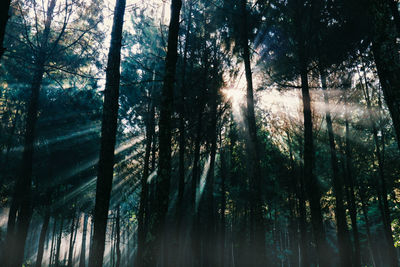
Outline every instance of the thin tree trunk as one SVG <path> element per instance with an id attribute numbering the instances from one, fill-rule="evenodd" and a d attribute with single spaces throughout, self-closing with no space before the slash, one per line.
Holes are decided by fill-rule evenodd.
<path id="1" fill-rule="evenodd" d="M 326 77 L 324 71 L 320 71 L 320 75 L 326 110 L 326 120 L 328 132 L 330 152 L 331 159 L 331 163 L 333 174 L 333 185 L 335 196 L 335 213 L 337 229 L 337 233 L 339 253 L 341 266 L 352 266 L 352 246 L 349 237 L 344 204 L 343 185 L 343 181 L 340 176 L 338 166 L 336 151 L 336 147 L 334 138 L 333 125 L 330 111 L 330 107 L 328 95 L 326 91 L 327 89 Z M 361 266 L 358 263 L 357 267 Z"/>
<path id="2" fill-rule="evenodd" d="M 376 259 L 378 258 L 375 251 L 372 246 L 373 245 L 372 240 L 370 229 L 370 225 L 368 215 L 367 207 L 365 203 L 365 200 L 364 189 L 362 185 L 359 188 L 361 204 L 362 211 L 365 223 L 366 233 L 367 233 L 368 247 L 370 252 L 370 256 L 374 267 L 378 266 L 377 265 L 376 263 L 377 261 Z"/>
<path id="3" fill-rule="evenodd" d="M 41 267 L 42 265 L 42 263 L 44 248 L 46 237 L 47 230 L 49 225 L 50 217 L 50 210 L 51 209 L 47 208 L 44 218 L 43 224 L 41 230 L 39 241 L 37 256 L 36 261 L 36 267 Z"/>
<path id="4" fill-rule="evenodd" d="M 185 184 L 185 105 L 186 83 L 186 79 L 187 57 L 189 45 L 189 36 L 191 28 L 192 18 L 192 0 L 189 0 L 189 12 L 187 18 L 187 24 L 185 36 L 185 44 L 184 48 L 183 57 L 182 76 L 179 106 L 179 186 L 178 190 L 177 211 L 177 227 L 179 230 L 181 222 L 183 209 L 183 200 Z"/>
<path id="5" fill-rule="evenodd" d="M 252 197 L 251 200 L 251 220 L 253 224 L 251 228 L 254 230 L 250 233 L 250 243 L 252 254 L 252 263 L 249 265 L 259 266 L 265 263 L 265 235 L 263 215 L 261 184 L 261 174 L 260 157 L 258 147 L 257 129 L 254 108 L 253 85 L 250 57 L 250 52 L 248 36 L 247 13 L 247 0 L 241 0 L 240 5 L 242 17 L 241 40 L 242 55 L 245 66 L 245 73 L 247 85 L 246 98 L 247 105 L 246 120 L 249 137 L 249 141 L 247 145 L 249 165 L 248 168 L 251 172 L 250 180 L 251 184 L 250 189 Z"/>
<path id="6" fill-rule="evenodd" d="M 121 258 L 120 239 L 120 206 L 118 203 L 117 208 L 116 226 L 116 255 L 117 253 L 116 265 L 114 266 L 119 267 L 120 267 L 121 262 Z"/>
<path id="7" fill-rule="evenodd" d="M 84 217 L 83 225 L 82 238 L 81 249 L 80 258 L 79 267 L 85 267 L 86 265 L 86 240 L 87 230 L 88 216 L 85 212 Z"/>
<path id="8" fill-rule="evenodd" d="M 348 114 L 347 107 L 347 96 L 345 96 L 345 132 L 346 130 L 345 137 L 345 161 L 346 169 L 345 167 L 346 184 L 348 188 L 348 196 L 350 216 L 352 224 L 352 228 L 354 241 L 354 266 L 357 267 L 361 266 L 361 256 L 359 235 L 358 231 L 356 202 L 354 188 L 354 179 L 352 173 L 351 160 L 352 162 L 350 134 Z"/>
<path id="9" fill-rule="evenodd" d="M 56 250 L 55 257 L 55 267 L 59 267 L 60 261 L 59 263 L 60 251 L 62 238 L 63 228 L 64 219 L 62 216 L 60 225 L 59 234 L 57 240 Z"/>
<path id="10" fill-rule="evenodd" d="M 56 226 L 57 222 L 56 217 L 54 217 L 53 228 L 52 232 L 52 236 L 51 249 L 49 259 L 49 266 L 52 266 L 52 264 L 54 253 L 54 245 L 56 233 Z"/>
<path id="11" fill-rule="evenodd" d="M 311 101 L 308 82 L 308 74 L 304 51 L 304 46 L 300 49 L 301 79 L 304 122 L 304 176 L 308 198 L 310 202 L 311 218 L 312 226 L 317 250 L 319 266 L 324 267 L 329 266 L 329 261 L 328 250 L 323 223 L 320 199 L 320 187 L 319 189 L 317 178 L 314 173 L 315 164 L 315 160 L 313 138 L 313 128 L 311 108 Z"/>
<path id="12" fill-rule="evenodd" d="M 98 166 L 98 173 L 96 191 L 96 198 L 93 221 L 94 227 L 92 246 L 90 251 L 89 262 L 89 267 L 101 267 L 103 264 L 103 257 L 105 246 L 105 238 L 110 197 L 111 193 L 113 176 L 114 154 L 117 127 L 118 113 L 118 104 L 120 77 L 120 64 L 121 56 L 122 34 L 123 22 L 125 10 L 126 0 L 116 0 L 111 38 L 111 42 L 108 56 L 108 60 L 106 72 L 106 82 L 104 94 L 103 115 L 102 122 L 100 155 Z"/>
<path id="13" fill-rule="evenodd" d="M 214 190 L 215 160 L 216 156 L 217 144 L 217 93 L 218 88 L 211 88 L 212 92 L 210 107 L 210 112 L 211 120 L 209 132 L 211 136 L 209 136 L 211 145 L 210 150 L 210 164 L 205 187 L 205 202 L 206 218 L 204 231 L 206 244 L 206 253 L 205 262 L 206 266 L 217 266 L 218 263 L 216 255 L 215 237 L 216 231 L 215 215 Z M 214 66 L 214 73 L 218 73 L 217 67 L 218 65 L 215 61 Z"/>
<path id="14" fill-rule="evenodd" d="M 369 88 L 366 76 L 365 69 L 363 69 L 364 84 L 362 83 L 360 75 L 360 83 L 362 87 L 367 104 L 367 108 L 369 117 L 370 125 L 373 133 L 373 137 L 376 149 L 375 154 L 377 158 L 378 162 L 378 170 L 380 181 L 380 189 L 378 189 L 378 194 L 383 202 L 382 213 L 384 229 L 388 247 L 388 251 L 389 261 L 392 266 L 398 266 L 397 259 L 397 255 L 396 250 L 394 245 L 393 234 L 391 227 L 391 219 L 389 206 L 387 194 L 387 189 L 383 163 L 381 149 L 379 142 L 377 126 L 375 124 L 375 118 L 372 112 L 371 101 L 370 99 Z M 384 144 L 381 145 L 384 146 Z"/>
<path id="15" fill-rule="evenodd" d="M 202 101 L 198 106 L 198 112 L 197 117 L 198 115 L 197 123 L 196 136 L 194 146 L 194 156 L 192 172 L 191 191 L 191 198 L 192 224 L 192 254 L 194 266 L 199 266 L 200 260 L 200 236 L 198 230 L 199 224 L 198 226 L 197 203 L 197 199 L 196 199 L 199 183 L 199 174 L 200 168 L 199 164 L 200 160 L 200 152 L 202 136 L 202 124 L 203 110 L 203 106 Z"/>
<path id="16" fill-rule="evenodd" d="M 148 214 L 147 214 L 149 206 L 148 204 L 149 188 L 148 183 L 149 171 L 150 157 L 152 145 L 154 137 L 155 111 L 155 107 L 153 99 L 154 84 L 150 94 L 151 99 L 149 105 L 149 111 L 148 118 L 146 122 L 146 143 L 144 163 L 142 180 L 141 181 L 141 186 L 142 186 L 140 198 L 140 203 L 138 215 L 138 242 L 136 258 L 136 264 L 140 266 L 143 261 L 143 250 L 148 249 L 149 248 L 145 248 L 146 227 L 148 219 Z M 155 76 L 153 72 L 153 81 Z"/>
<path id="17" fill-rule="evenodd" d="M 220 230 L 219 229 L 220 235 L 220 266 L 223 267 L 225 266 L 225 256 L 226 252 L 225 245 L 225 238 L 226 234 L 225 227 L 226 220 L 225 216 L 226 204 L 226 187 L 227 169 L 225 155 L 225 150 L 221 146 L 220 151 L 221 171 L 221 209 Z"/>
<path id="18" fill-rule="evenodd" d="M 70 235 L 69 249 L 68 256 L 68 267 L 72 267 L 73 263 L 72 264 L 73 256 L 73 242 L 75 226 L 75 219 L 76 215 L 74 211 L 73 217 L 71 222 Z"/>

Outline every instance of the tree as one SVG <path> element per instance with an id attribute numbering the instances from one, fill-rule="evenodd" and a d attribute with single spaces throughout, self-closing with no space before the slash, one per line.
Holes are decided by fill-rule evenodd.
<path id="1" fill-rule="evenodd" d="M 11 0 L 6 0 L 5 2 L 4 0 L 1 6 L 1 11 L 0 18 L 1 16 L 0 25 L 0 60 L 4 53 L 5 49 L 3 46 L 4 38 L 7 22 L 9 18 L 9 11 Z"/>
<path id="2" fill-rule="evenodd" d="M 126 0 L 117 0 L 115 6 L 113 24 L 106 73 L 106 82 L 104 94 L 103 115 L 102 119 L 101 142 L 96 191 L 96 200 L 93 221 L 94 226 L 93 239 L 90 251 L 89 262 L 89 267 L 99 267 L 103 265 L 103 258 L 105 243 L 105 237 L 108 213 L 110 197 L 112 187 L 114 158 L 114 153 L 116 138 L 118 111 L 118 105 L 120 77 L 120 69 L 122 38 L 122 31 Z"/>

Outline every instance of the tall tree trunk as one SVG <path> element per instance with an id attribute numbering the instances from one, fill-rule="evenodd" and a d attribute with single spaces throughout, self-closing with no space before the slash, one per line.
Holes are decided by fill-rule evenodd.
<path id="1" fill-rule="evenodd" d="M 3 0 L 0 6 L 0 60 L 6 49 L 3 44 L 4 40 L 5 33 L 7 22 L 10 16 L 9 15 L 9 11 L 11 0 Z"/>
<path id="2" fill-rule="evenodd" d="M 98 173 L 96 191 L 96 198 L 93 221 L 94 227 L 92 246 L 90 251 L 89 262 L 89 267 L 101 267 L 103 264 L 103 257 L 105 245 L 105 238 L 110 197 L 111 193 L 113 176 L 114 154 L 117 127 L 118 113 L 118 101 L 119 95 L 120 73 L 121 47 L 123 22 L 125 10 L 126 0 L 116 0 L 111 38 L 111 42 L 108 55 L 108 60 L 106 72 L 106 82 L 104 94 L 103 115 L 102 119 L 101 140 L 100 154 L 98 166 Z"/>
<path id="3" fill-rule="evenodd" d="M 190 200 L 192 215 L 191 213 L 192 219 L 192 251 L 192 255 L 194 266 L 198 266 L 200 262 L 200 238 L 198 221 L 197 206 L 197 199 L 196 199 L 199 183 L 199 177 L 200 165 L 199 167 L 200 159 L 200 153 L 202 137 L 202 130 L 203 108 L 203 104 L 202 102 L 198 105 L 197 124 L 196 135 L 194 145 L 194 157 L 192 170 L 191 193 L 191 200 Z"/>
<path id="4" fill-rule="evenodd" d="M 251 183 L 250 188 L 252 197 L 251 200 L 251 220 L 254 225 L 250 228 L 254 230 L 250 234 L 250 245 L 253 252 L 251 265 L 255 266 L 259 266 L 265 263 L 265 235 L 263 215 L 261 184 L 261 174 L 260 157 L 258 147 L 257 129 L 254 108 L 253 85 L 250 54 L 247 19 L 247 0 L 241 0 L 240 5 L 242 17 L 241 40 L 242 55 L 245 66 L 245 73 L 247 85 L 246 103 L 247 103 L 246 121 L 249 138 L 247 145 L 249 165 L 247 169 L 251 171 L 250 179 Z"/>
<path id="5" fill-rule="evenodd" d="M 302 98 L 303 104 L 304 126 L 304 176 L 308 198 L 310 202 L 311 218 L 312 226 L 317 250 L 319 265 L 323 267 L 329 266 L 329 261 L 328 250 L 323 223 L 320 199 L 320 190 L 317 178 L 314 173 L 315 161 L 313 138 L 313 128 L 311 108 L 311 101 L 308 82 L 308 74 L 304 51 L 304 46 L 300 52 L 301 76 Z"/>
<path id="6" fill-rule="evenodd" d="M 217 88 L 209 88 L 213 91 L 211 93 L 210 114 L 211 118 L 210 122 L 209 135 L 209 142 L 211 143 L 210 152 L 210 164 L 206 182 L 205 187 L 205 203 L 204 207 L 206 211 L 205 217 L 205 221 L 203 225 L 205 240 L 206 249 L 205 262 L 206 266 L 216 266 L 218 265 L 215 242 L 216 230 L 215 215 L 216 217 L 214 198 L 214 190 L 215 162 L 217 146 L 217 97 L 218 93 Z M 214 66 L 214 74 L 218 73 L 217 67 L 219 66 L 215 61 Z"/>
<path id="7" fill-rule="evenodd" d="M 351 144 L 349 124 L 347 105 L 347 95 L 345 95 L 345 155 L 345 162 L 346 168 L 345 166 L 346 185 L 348 188 L 348 198 L 350 215 L 352 226 L 353 235 L 354 241 L 354 257 L 353 261 L 355 267 L 361 266 L 361 256 L 359 235 L 357 221 L 357 215 L 356 202 L 354 188 L 354 179 L 352 173 L 352 164 Z M 347 92 L 344 93 L 347 94 Z"/>
<path id="8" fill-rule="evenodd" d="M 396 0 L 387 0 L 387 2 L 389 6 L 391 13 L 394 19 L 394 22 L 396 26 L 398 36 L 400 36 L 400 16 L 398 6 L 398 4 Z"/>
<path id="9" fill-rule="evenodd" d="M 378 266 L 377 264 L 377 260 L 378 258 L 376 254 L 377 253 L 375 249 L 374 251 L 373 245 L 372 238 L 370 230 L 370 225 L 368 215 L 367 206 L 365 202 L 364 186 L 363 188 L 362 184 L 359 188 L 360 198 L 362 211 L 365 223 L 365 225 L 367 236 L 368 246 L 370 253 L 371 260 L 373 264 L 374 267 Z"/>
<path id="10" fill-rule="evenodd" d="M 299 211 L 297 215 L 295 211 L 300 209 L 300 198 L 299 177 L 301 177 L 301 172 L 299 176 L 296 171 L 296 166 L 294 158 L 293 146 L 292 142 L 291 137 L 287 129 L 286 133 L 288 141 L 289 154 L 290 162 L 290 172 L 292 176 L 293 181 L 290 187 L 291 195 L 289 202 L 290 211 L 289 230 L 289 239 L 291 236 L 290 249 L 292 250 L 292 254 L 289 265 L 292 266 L 296 265 L 301 266 L 301 253 L 304 248 L 303 247 L 304 244 L 307 245 L 307 243 L 299 240 L 298 231 L 300 227 L 301 219 L 299 215 L 300 213 Z M 294 251 L 298 251 L 297 246 L 300 246 L 300 253 Z"/>
<path id="11" fill-rule="evenodd" d="M 389 205 L 388 201 L 386 181 L 384 171 L 384 167 L 379 139 L 378 135 L 378 131 L 375 122 L 375 118 L 372 110 L 368 84 L 366 76 L 365 69 L 363 69 L 364 76 L 364 84 L 362 83 L 360 75 L 360 83 L 364 92 L 365 99 L 367 103 L 367 107 L 370 124 L 372 130 L 376 151 L 375 149 L 375 154 L 377 158 L 378 162 L 378 170 L 380 181 L 380 187 L 378 190 L 378 194 L 383 202 L 382 213 L 384 230 L 388 247 L 388 251 L 389 261 L 392 266 L 398 266 L 397 255 L 396 250 L 394 245 L 393 234 L 391 227 L 391 219 Z M 384 144 L 381 145 L 384 146 Z"/>
<path id="12" fill-rule="evenodd" d="M 116 263 L 115 267 L 120 267 L 121 262 L 121 258 L 120 239 L 120 204 L 118 204 L 117 207 L 116 228 L 116 252 L 117 256 Z"/>
<path id="13" fill-rule="evenodd" d="M 73 263 L 72 264 L 73 258 L 73 245 L 75 226 L 75 220 L 76 214 L 74 210 L 72 221 L 71 220 L 70 237 L 69 247 L 68 258 L 68 267 L 72 267 Z"/>
<path id="14" fill-rule="evenodd" d="M 307 221 L 306 198 L 306 188 L 304 174 L 304 165 L 300 162 L 297 186 L 298 186 L 297 192 L 299 215 L 299 220 L 300 242 L 300 267 L 307 267 L 310 265 L 309 250 L 308 252 L 309 243 L 307 231 Z M 299 139 L 300 150 L 299 153 L 299 158 L 303 160 L 303 151 L 302 147 L 303 145 L 303 141 L 301 137 Z"/>
<path id="15" fill-rule="evenodd" d="M 44 218 L 44 219 L 40 234 L 38 249 L 35 267 L 41 267 L 42 265 L 42 261 L 43 257 L 44 247 L 46 239 L 46 235 L 49 224 L 50 218 L 50 210 L 51 209 L 47 208 Z"/>
<path id="16" fill-rule="evenodd" d="M 21 174 L 18 178 L 14 187 L 14 191 L 9 214 L 7 230 L 6 243 L 9 244 L 3 251 L 6 257 L 3 256 L 3 266 L 16 267 L 20 267 L 23 262 L 25 244 L 31 217 L 32 210 L 31 201 L 31 192 L 33 159 L 35 132 L 39 106 L 39 95 L 43 77 L 45 70 L 47 47 L 56 0 L 52 0 L 49 4 L 39 52 L 35 61 L 35 69 L 31 86 L 30 97 L 27 103 L 27 113 L 24 139 L 24 148 L 22 158 Z"/>
<path id="17" fill-rule="evenodd" d="M 52 266 L 52 264 L 54 253 L 54 245 L 56 233 L 56 229 L 57 221 L 55 216 L 54 218 L 53 224 L 52 237 L 51 246 L 50 250 L 51 248 L 49 259 L 49 266 Z"/>
<path id="18" fill-rule="evenodd" d="M 163 244 L 166 240 L 163 237 L 166 213 L 167 213 L 169 201 L 169 193 L 171 170 L 171 118 L 173 107 L 174 83 L 176 68 L 176 64 L 178 56 L 177 51 L 180 12 L 182 4 L 182 0 L 172 0 L 171 5 L 171 17 L 169 26 L 168 41 L 166 60 L 164 81 L 162 90 L 160 114 L 159 129 L 159 162 L 156 191 L 156 205 L 150 221 L 149 231 L 154 238 L 148 242 L 151 251 L 148 255 L 144 255 L 145 261 L 143 266 L 156 266 L 159 253 L 168 247 L 167 243 Z M 168 253 L 164 252 L 164 266 L 169 266 L 167 260 Z"/>
<path id="19" fill-rule="evenodd" d="M 189 36 L 191 28 L 192 18 L 192 0 L 189 0 L 189 11 L 187 17 L 187 24 L 185 36 L 185 44 L 183 54 L 183 61 L 181 83 L 181 87 L 179 105 L 179 186 L 178 190 L 177 211 L 177 227 L 179 230 L 182 217 L 183 208 L 183 200 L 185 184 L 185 105 L 186 83 L 186 79 L 187 57 L 189 45 Z"/>
<path id="20" fill-rule="evenodd" d="M 225 265 L 225 243 L 226 229 L 225 231 L 226 225 L 225 227 L 226 221 L 225 215 L 226 205 L 226 190 L 227 168 L 227 164 L 225 156 L 225 149 L 221 147 L 220 150 L 220 154 L 221 170 L 220 168 L 221 176 L 221 205 L 220 203 L 221 209 L 220 230 L 219 229 L 220 239 L 220 265 L 218 266 L 224 267 Z M 222 144 L 222 139 L 221 142 Z"/>
<path id="21" fill-rule="evenodd" d="M 57 240 L 55 256 L 54 262 L 55 260 L 55 267 L 59 267 L 60 262 L 59 261 L 60 255 L 60 251 L 62 239 L 63 227 L 64 227 L 63 222 L 64 224 L 64 219 L 62 216 L 60 225 L 59 234 Z"/>
<path id="22" fill-rule="evenodd" d="M 146 121 L 146 143 L 143 174 L 141 182 L 141 187 L 140 203 L 138 215 L 138 242 L 136 258 L 136 264 L 140 266 L 140 264 L 145 260 L 142 258 L 144 250 L 149 248 L 145 248 L 146 227 L 148 218 L 148 214 L 149 190 L 148 182 L 149 172 L 150 157 L 153 140 L 154 138 L 155 110 L 154 99 L 153 101 L 154 84 L 150 94 L 151 100 L 149 106 L 148 118 Z M 154 79 L 154 72 L 153 74 L 153 81 Z"/>
<path id="23" fill-rule="evenodd" d="M 385 100 L 390 112 L 397 138 L 398 149 L 400 149 L 400 67 L 400 59 L 398 53 L 398 45 L 396 41 L 397 34 L 394 34 L 392 24 L 390 12 L 386 0 L 370 0 L 369 2 L 373 24 L 374 35 L 372 49 L 381 86 L 384 94 Z"/>
<path id="24" fill-rule="evenodd" d="M 81 251 L 80 256 L 79 267 L 85 267 L 86 265 L 86 240 L 87 230 L 88 216 L 85 212 L 84 217 L 82 234 Z"/>
<path id="25" fill-rule="evenodd" d="M 338 246 L 339 250 L 340 262 L 341 266 L 352 266 L 352 246 L 349 237 L 344 204 L 344 197 L 343 192 L 344 184 L 339 174 L 338 164 L 337 160 L 335 140 L 334 139 L 333 125 L 331 116 L 329 100 L 328 95 L 326 91 L 327 87 L 326 75 L 322 69 L 320 75 L 326 110 L 326 119 L 328 134 L 330 151 L 332 171 L 333 171 L 333 185 L 335 196 L 335 213 L 337 230 Z M 360 263 L 356 266 L 359 267 Z"/>

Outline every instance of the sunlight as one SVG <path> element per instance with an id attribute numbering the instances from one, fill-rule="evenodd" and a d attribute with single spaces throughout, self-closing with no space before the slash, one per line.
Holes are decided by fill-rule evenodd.
<path id="1" fill-rule="evenodd" d="M 245 92 L 239 89 L 233 88 L 226 88 L 221 90 L 222 93 L 226 99 L 226 101 L 230 102 L 233 116 L 235 121 L 239 124 L 243 124 L 244 122 L 243 110 L 243 106 L 245 103 Z"/>
<path id="2" fill-rule="evenodd" d="M 143 135 L 141 135 L 130 139 L 127 141 L 123 142 L 123 143 L 118 145 L 114 152 L 115 154 L 116 155 L 122 152 L 143 141 L 144 139 Z"/>
<path id="3" fill-rule="evenodd" d="M 48 139 L 39 139 L 39 140 L 35 142 L 35 147 L 38 148 L 51 145 L 54 144 L 67 141 L 80 137 L 79 142 L 90 138 L 90 136 L 82 140 L 82 136 L 85 136 L 94 133 L 98 132 L 100 129 L 100 125 L 98 124 L 94 124 L 96 125 L 90 125 L 81 129 L 74 129 L 73 132 L 64 135 L 58 136 L 53 137 Z M 24 147 L 21 145 L 19 146 L 11 147 L 10 152 L 22 152 Z M 5 153 L 7 152 L 7 149 L 3 149 L 2 152 Z"/>
<path id="4" fill-rule="evenodd" d="M 149 185 L 157 174 L 157 167 L 148 177 L 147 180 L 147 182 Z"/>
<path id="5" fill-rule="evenodd" d="M 201 173 L 200 182 L 198 189 L 196 193 L 196 211 L 198 208 L 198 206 L 200 202 L 201 197 L 204 191 L 207 180 L 208 173 L 210 168 L 211 158 L 211 157 L 209 154 L 208 157 L 204 165 L 202 175 Z"/>
<path id="6" fill-rule="evenodd" d="M 273 114 L 277 114 L 286 113 L 290 117 L 297 117 L 298 113 L 301 103 L 300 92 L 292 90 L 290 91 L 280 91 L 271 88 L 257 93 L 257 106 L 262 110 L 267 110 Z"/>

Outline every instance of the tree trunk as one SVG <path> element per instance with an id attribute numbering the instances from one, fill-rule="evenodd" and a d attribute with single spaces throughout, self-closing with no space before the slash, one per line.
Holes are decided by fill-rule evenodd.
<path id="1" fill-rule="evenodd" d="M 185 36 L 185 45 L 183 55 L 182 77 L 179 106 L 179 186 L 178 190 L 177 211 L 177 227 L 179 230 L 181 222 L 183 209 L 183 200 L 185 184 L 185 105 L 186 83 L 186 79 L 187 57 L 189 45 L 189 36 L 191 28 L 192 18 L 192 1 L 190 0 L 189 3 L 189 11 L 187 19 L 187 24 Z"/>
<path id="2" fill-rule="evenodd" d="M 171 120 L 174 90 L 174 82 L 176 69 L 178 36 L 179 28 L 179 20 L 182 0 L 172 0 L 171 5 L 171 17 L 169 26 L 168 45 L 166 59 L 164 82 L 162 90 L 160 114 L 159 129 L 159 161 L 156 191 L 156 198 L 155 208 L 150 221 L 149 230 L 153 238 L 149 243 L 150 251 L 149 255 L 144 255 L 144 266 L 156 266 L 161 251 L 168 248 L 166 242 L 163 237 L 163 230 L 169 202 L 169 193 L 171 170 Z M 163 261 L 165 266 L 169 266 L 167 260 L 168 253 L 165 252 Z"/>
<path id="3" fill-rule="evenodd" d="M 75 225 L 75 213 L 74 211 L 73 217 L 71 222 L 70 235 L 69 249 L 68 256 L 68 267 L 72 267 L 73 263 L 72 264 L 73 258 L 73 244 Z"/>
<path id="4" fill-rule="evenodd" d="M 346 168 L 345 166 L 346 185 L 348 188 L 348 197 L 350 216 L 352 224 L 352 228 L 354 241 L 354 257 L 353 261 L 354 263 L 354 267 L 358 267 L 361 266 L 361 259 L 360 244 L 358 228 L 357 221 L 357 215 L 356 202 L 354 188 L 354 179 L 352 174 L 351 159 L 352 157 L 351 152 L 350 133 L 348 116 L 347 105 L 347 96 L 345 96 L 345 132 L 346 130 L 345 137 L 345 162 Z"/>
<path id="5" fill-rule="evenodd" d="M 326 108 L 326 119 L 328 134 L 330 151 L 332 171 L 333 171 L 333 185 L 335 196 L 335 212 L 337 231 L 338 246 L 339 252 L 340 262 L 341 266 L 352 266 L 352 248 L 348 232 L 345 209 L 344 205 L 343 184 L 344 184 L 339 174 L 338 164 L 337 159 L 332 120 L 330 111 L 330 107 L 328 95 L 326 91 L 327 90 L 326 75 L 323 70 L 320 73 L 321 83 L 324 97 L 324 101 Z M 361 266 L 358 263 L 357 267 Z"/>
<path id="6" fill-rule="evenodd" d="M 126 0 L 116 0 L 111 38 L 111 42 L 108 56 L 108 60 L 106 72 L 106 86 L 105 84 L 103 111 L 101 135 L 101 143 L 96 191 L 96 198 L 93 221 L 94 227 L 92 246 L 90 251 L 89 262 L 89 267 L 101 267 L 103 263 L 103 257 L 105 245 L 105 238 L 109 205 L 112 186 L 114 158 L 114 153 L 116 137 L 118 114 L 118 104 L 120 77 L 120 67 L 121 53 L 122 31 Z"/>
<path id="7" fill-rule="evenodd" d="M 60 251 L 62 238 L 63 228 L 64 219 L 62 216 L 60 225 L 59 234 L 57 240 L 56 250 L 55 257 L 54 262 L 55 260 L 55 267 L 59 267 L 59 263 Z"/>
<path id="8" fill-rule="evenodd" d="M 117 208 L 116 226 L 116 252 L 117 256 L 116 263 L 116 267 L 120 267 L 121 261 L 121 257 L 120 240 L 120 206 L 118 203 Z"/>
<path id="9" fill-rule="evenodd" d="M 202 130 L 203 108 L 203 104 L 201 101 L 198 106 L 197 123 L 196 135 L 194 145 L 194 157 L 192 170 L 191 193 L 191 200 L 190 200 L 192 215 L 191 213 L 192 219 L 192 255 L 194 266 L 198 266 L 200 262 L 200 236 L 198 230 L 199 225 L 198 221 L 197 208 L 197 199 L 196 199 L 199 183 L 199 174 L 200 168 L 199 164 L 200 160 L 200 153 L 202 137 Z"/>
<path id="10" fill-rule="evenodd" d="M 221 205 L 220 203 L 221 209 L 220 230 L 219 229 L 220 235 L 220 266 L 223 267 L 225 266 L 225 238 L 226 234 L 225 227 L 226 220 L 225 216 L 226 204 L 226 187 L 227 169 L 227 165 L 225 155 L 225 149 L 221 147 L 220 150 L 220 154 L 221 170 L 220 168 L 221 176 Z"/>
<path id="11" fill-rule="evenodd" d="M 206 182 L 205 187 L 205 203 L 204 207 L 206 212 L 205 217 L 205 221 L 203 225 L 204 234 L 205 238 L 206 251 L 205 264 L 207 266 L 216 266 L 218 265 L 215 242 L 216 230 L 215 215 L 216 217 L 214 198 L 214 190 L 215 162 L 217 146 L 217 100 L 218 88 L 211 88 L 212 92 L 210 107 L 210 113 L 211 119 L 208 131 L 209 131 L 209 140 L 211 144 L 210 151 L 210 164 Z M 218 73 L 217 67 L 219 66 L 215 61 L 214 66 L 214 74 Z"/>
<path id="12" fill-rule="evenodd" d="M 86 240 L 87 230 L 88 216 L 85 212 L 84 217 L 83 225 L 82 238 L 81 249 L 80 258 L 79 267 L 85 267 L 86 265 Z"/>
<path id="13" fill-rule="evenodd" d="M 379 266 L 375 263 L 377 263 L 377 259 L 376 250 L 373 249 L 373 244 L 370 229 L 370 225 L 368 215 L 367 207 L 365 203 L 365 200 L 364 189 L 362 185 L 358 188 L 360 188 L 359 192 L 360 194 L 360 198 L 362 211 L 365 223 L 365 226 L 367 235 L 368 247 L 370 252 L 370 256 L 374 267 Z"/>
<path id="14" fill-rule="evenodd" d="M 0 6 L 0 61 L 6 49 L 3 44 L 4 40 L 5 33 L 7 22 L 10 16 L 9 15 L 9 11 L 11 0 L 3 0 Z"/>
<path id="15" fill-rule="evenodd" d="M 258 147 L 257 129 L 254 108 L 253 85 L 250 57 L 250 50 L 248 42 L 247 7 L 247 0 L 241 0 L 240 5 L 242 16 L 241 40 L 242 55 L 245 66 L 245 73 L 247 85 L 247 89 L 246 100 L 247 104 L 246 121 L 249 138 L 247 145 L 247 150 L 249 165 L 247 170 L 251 171 L 250 180 L 251 184 L 250 189 L 252 197 L 251 200 L 251 221 L 255 224 L 251 227 L 250 240 L 251 251 L 253 255 L 251 256 L 252 262 L 250 265 L 259 266 L 265 263 L 265 235 L 263 215 L 261 184 L 261 174 L 260 157 Z"/>
<path id="16" fill-rule="evenodd" d="M 27 103 L 27 113 L 24 139 L 24 148 L 22 158 L 21 174 L 18 178 L 14 187 L 13 197 L 9 213 L 7 230 L 6 243 L 9 244 L 3 251 L 7 257 L 3 257 L 3 266 L 18 267 L 22 265 L 24 256 L 24 249 L 32 212 L 31 201 L 32 172 L 35 132 L 39 106 L 39 95 L 43 77 L 45 71 L 46 53 L 47 47 L 56 0 L 51 0 L 48 7 L 44 30 L 40 48 L 35 63 L 35 69 L 31 86 L 30 97 Z"/>
<path id="17" fill-rule="evenodd" d="M 57 221 L 55 216 L 54 218 L 52 234 L 51 248 L 49 249 L 51 249 L 49 259 L 49 266 L 52 266 L 52 264 L 54 253 L 54 245 L 56 233 L 56 227 Z"/>
<path id="18" fill-rule="evenodd" d="M 374 28 L 374 35 L 372 49 L 379 78 L 382 88 L 387 106 L 388 106 L 392 119 L 397 138 L 398 147 L 400 150 L 400 68 L 400 59 L 398 53 L 398 46 L 396 42 L 396 34 L 394 34 L 391 26 L 393 23 L 390 18 L 390 12 L 388 8 L 386 0 L 369 0 L 370 7 Z"/>
<path id="19" fill-rule="evenodd" d="M 387 2 L 389 6 L 391 13 L 394 19 L 394 22 L 396 26 L 398 36 L 400 36 L 400 15 L 399 13 L 397 1 L 393 0 L 387 0 Z"/>
<path id="20" fill-rule="evenodd" d="M 39 241 L 37 256 L 36 261 L 36 267 L 41 267 L 42 265 L 43 254 L 44 250 L 44 246 L 46 239 L 46 235 L 49 224 L 50 218 L 50 210 L 51 209 L 47 208 L 44 218 L 44 221 L 41 230 Z"/>
<path id="21" fill-rule="evenodd" d="M 384 230 L 388 247 L 388 254 L 389 258 L 390 266 L 398 266 L 397 259 L 397 255 L 396 250 L 394 245 L 393 234 L 391 227 L 391 219 L 387 193 L 387 189 L 383 163 L 381 150 L 378 135 L 378 131 L 375 122 L 370 99 L 369 88 L 366 76 L 365 70 L 363 68 L 364 76 L 364 86 L 361 80 L 361 75 L 360 78 L 360 83 L 364 92 L 365 99 L 367 103 L 367 109 L 369 117 L 370 125 L 373 135 L 376 150 L 375 152 L 378 162 L 378 170 L 380 181 L 380 189 L 378 189 L 378 194 L 383 202 L 382 213 Z M 381 145 L 384 146 L 384 144 Z"/>
<path id="22" fill-rule="evenodd" d="M 146 122 L 146 143 L 143 174 L 141 182 L 142 189 L 141 190 L 139 211 L 138 214 L 138 244 L 136 258 L 136 264 L 140 266 L 144 259 L 142 258 L 144 250 L 149 248 L 145 248 L 146 228 L 148 217 L 148 204 L 149 188 L 148 183 L 149 171 L 150 157 L 152 145 L 154 137 L 155 111 L 155 107 L 153 99 L 154 85 L 151 94 L 151 99 L 149 105 L 149 111 L 148 118 Z M 154 72 L 153 74 L 153 81 L 154 79 Z"/>
<path id="23" fill-rule="evenodd" d="M 301 74 L 302 99 L 303 103 L 304 127 L 304 176 L 308 198 L 310 202 L 311 218 L 312 226 L 317 250 L 319 265 L 323 267 L 329 266 L 329 257 L 324 228 L 320 200 L 320 190 L 317 178 L 314 174 L 315 160 L 313 138 L 313 128 L 311 108 L 311 100 L 309 91 L 307 66 L 304 56 L 304 48 L 301 48 L 300 54 Z"/>

